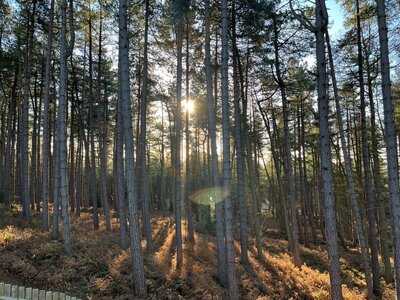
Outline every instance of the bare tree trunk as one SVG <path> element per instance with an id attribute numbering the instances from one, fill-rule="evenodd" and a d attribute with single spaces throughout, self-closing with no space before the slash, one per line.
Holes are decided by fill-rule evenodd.
<path id="1" fill-rule="evenodd" d="M 69 200 L 71 211 L 71 213 L 75 211 L 76 193 L 76 177 L 75 179 L 76 172 L 76 168 L 75 145 L 75 127 L 74 125 L 76 116 L 75 111 L 75 97 L 73 91 L 71 94 L 71 103 L 70 124 L 70 128 L 69 151 L 70 156 L 69 177 L 69 195 L 70 199 Z"/>
<path id="2" fill-rule="evenodd" d="M 245 153 L 242 135 L 246 134 L 242 128 L 242 124 L 240 104 L 240 91 L 238 71 L 238 55 L 236 49 L 236 21 L 235 0 L 232 3 L 232 43 L 234 48 L 233 55 L 233 75 L 234 97 L 234 110 L 235 122 L 234 131 L 236 154 L 236 164 L 237 184 L 236 188 L 237 192 L 237 197 L 239 205 L 240 231 L 241 262 L 246 265 L 249 265 L 248 256 L 248 235 L 247 208 L 245 186 L 245 164 L 244 159 Z"/>
<path id="3" fill-rule="evenodd" d="M 150 204 L 148 174 L 146 159 L 146 150 L 147 142 L 146 137 L 147 131 L 147 127 L 148 93 L 148 25 L 150 12 L 149 9 L 149 0 L 145 0 L 145 26 L 144 35 L 143 70 L 143 75 L 140 106 L 140 126 L 138 146 L 138 157 L 137 159 L 139 179 L 139 183 L 138 187 L 139 191 L 139 201 L 142 205 L 143 223 L 146 240 L 146 250 L 151 252 L 153 246 L 151 229 L 150 210 Z"/>
<path id="4" fill-rule="evenodd" d="M 37 173 L 37 147 L 38 127 L 38 123 L 39 113 L 40 109 L 37 96 L 37 87 L 38 75 L 35 71 L 34 78 L 34 85 L 32 93 L 32 105 L 33 115 L 32 126 L 31 149 L 31 157 L 29 181 L 30 187 L 29 186 L 30 194 L 30 198 L 31 208 L 33 211 L 36 207 L 39 211 L 40 206 L 37 202 L 36 186 L 38 185 L 37 176 L 36 171 Z"/>
<path id="5" fill-rule="evenodd" d="M 160 162 L 160 198 L 161 206 L 162 210 L 167 211 L 169 210 L 170 206 L 168 198 L 166 198 L 166 179 L 165 158 L 165 152 L 164 137 L 165 139 L 164 132 L 164 111 L 163 104 L 161 101 L 161 107 L 162 105 L 161 112 L 161 141 Z"/>
<path id="6" fill-rule="evenodd" d="M 293 247 L 292 251 L 295 265 L 299 266 L 303 263 L 300 256 L 299 243 L 299 234 L 297 216 L 295 185 L 293 175 L 290 140 L 289 123 L 289 110 L 285 84 L 282 78 L 280 64 L 278 41 L 278 33 L 276 21 L 276 15 L 273 16 L 274 36 L 275 69 L 276 71 L 277 82 L 281 93 L 282 103 L 282 108 L 284 127 L 284 141 L 283 146 L 285 179 L 287 186 L 287 199 L 289 203 L 290 215 L 291 217 L 289 218 Z"/>
<path id="7" fill-rule="evenodd" d="M 78 140 L 77 159 L 77 163 L 75 179 L 76 179 L 76 194 L 75 209 L 74 209 L 76 216 L 80 217 L 80 210 L 82 201 L 83 181 L 82 175 L 83 173 L 83 145 L 82 130 L 80 127 L 78 130 Z"/>
<path id="8" fill-rule="evenodd" d="M 396 135 L 396 130 L 394 120 L 394 111 L 392 99 L 392 95 L 390 75 L 390 67 L 388 43 L 388 33 L 386 17 L 386 9 L 385 0 L 376 0 L 377 6 L 378 21 L 380 50 L 381 84 L 384 107 L 385 140 L 386 144 L 388 176 L 389 178 L 389 197 L 391 206 L 392 218 L 392 225 L 394 245 L 395 271 L 395 281 L 397 297 L 400 300 L 400 200 L 398 166 L 398 156 Z"/>
<path id="9" fill-rule="evenodd" d="M 373 287 L 371 273 L 371 269 L 369 261 L 369 254 L 367 242 L 365 235 L 362 217 L 357 197 L 352 167 L 352 163 L 345 135 L 342 117 L 342 111 L 340 103 L 340 97 L 338 91 L 333 59 L 329 36 L 326 32 L 326 39 L 330 68 L 330 73 L 333 87 L 336 110 L 337 122 L 338 120 L 339 133 L 341 144 L 342 153 L 344 158 L 346 179 L 347 181 L 347 188 L 350 199 L 352 210 L 356 225 L 357 238 L 361 249 L 362 262 L 368 289 L 368 297 L 373 300 Z"/>
<path id="10" fill-rule="evenodd" d="M 62 210 L 64 245 L 64 249 L 67 255 L 72 255 L 72 250 L 70 232 L 70 228 L 68 206 L 68 192 L 67 148 L 66 139 L 67 135 L 66 126 L 67 98 L 67 80 L 68 76 L 67 69 L 67 54 L 66 25 L 66 15 L 67 5 L 66 0 L 62 0 L 60 9 L 61 19 L 60 52 L 60 76 L 59 99 L 57 115 L 57 127 L 56 131 L 58 148 L 57 146 L 58 159 L 57 166 L 58 166 L 57 171 L 59 175 L 59 190 L 60 202 Z"/>
<path id="11" fill-rule="evenodd" d="M 208 125 L 208 129 L 210 137 L 211 147 L 211 187 L 213 202 L 215 202 L 216 220 L 217 253 L 217 260 L 218 276 L 219 280 L 222 284 L 226 284 L 226 256 L 225 243 L 223 219 L 223 200 L 217 198 L 216 189 L 219 185 L 218 166 L 217 140 L 216 133 L 216 109 L 215 100 L 213 96 L 213 83 L 211 62 L 210 43 L 210 16 L 211 10 L 209 0 L 206 0 L 205 5 L 205 66 L 206 74 L 207 96 Z M 214 87 L 216 87 L 218 78 L 217 77 L 217 72 L 215 72 L 214 79 Z M 216 59 L 215 67 L 217 70 L 217 56 Z"/>
<path id="12" fill-rule="evenodd" d="M 128 53 L 129 48 L 127 22 L 127 0 L 119 0 L 119 76 L 120 80 L 119 85 L 119 92 L 121 104 L 121 110 L 123 129 L 122 128 L 125 151 L 126 177 L 130 179 L 126 182 L 127 189 L 129 213 L 130 219 L 129 226 L 132 261 L 133 265 L 133 275 L 136 294 L 141 297 L 145 297 L 147 293 L 146 289 L 144 269 L 140 235 L 139 224 L 138 205 L 136 197 L 134 182 L 135 175 L 134 160 L 133 154 L 134 150 L 132 122 L 132 113 L 130 99 L 129 68 L 129 58 Z"/>
<path id="13" fill-rule="evenodd" d="M 175 236 L 177 256 L 177 270 L 181 269 L 183 261 L 181 219 L 182 210 L 181 206 L 182 204 L 181 159 L 181 136 L 182 132 L 181 117 L 182 85 L 182 51 L 183 29 L 183 16 L 178 16 L 175 27 L 176 33 L 177 55 L 176 101 L 177 100 L 175 116 L 176 119 L 175 124 L 176 139 L 175 160 L 175 220 L 176 231 Z"/>
<path id="14" fill-rule="evenodd" d="M 324 34 L 327 32 L 328 18 L 325 5 L 325 0 L 317 0 L 315 9 L 316 19 L 315 33 L 316 37 L 317 80 L 318 100 L 319 123 L 320 129 L 319 137 L 320 147 L 322 181 L 323 191 L 324 218 L 325 220 L 325 232 L 329 257 L 329 268 L 331 288 L 331 298 L 335 300 L 339 300 L 343 299 L 342 293 L 340 269 L 337 236 L 337 232 L 335 210 L 335 200 L 333 192 L 333 185 L 330 141 L 329 118 L 329 100 L 327 94 L 327 77 L 326 70 L 325 41 Z"/>
<path id="15" fill-rule="evenodd" d="M 23 217 L 29 221 L 31 217 L 30 205 L 29 178 L 29 147 L 28 143 L 29 135 L 29 102 L 30 92 L 31 70 L 31 63 L 33 51 L 33 40 L 36 8 L 37 0 L 32 0 L 32 11 L 29 10 L 28 5 L 26 8 L 28 14 L 27 29 L 27 41 L 25 57 L 24 79 L 23 90 L 23 95 L 21 109 L 21 136 L 20 143 L 21 174 L 22 196 Z"/>
<path id="16" fill-rule="evenodd" d="M 99 227 L 99 223 L 98 206 L 97 199 L 96 176 L 96 167 L 95 148 L 94 135 L 95 127 L 95 123 L 93 118 L 94 114 L 94 107 L 93 84 L 93 65 L 92 50 L 93 46 L 92 39 L 92 18 L 93 17 L 89 16 L 88 24 L 89 49 L 89 114 L 88 135 L 87 137 L 89 145 L 89 172 L 90 176 L 89 181 L 89 195 L 92 203 L 93 209 L 93 220 L 94 230 L 97 230 Z"/>
<path id="17" fill-rule="evenodd" d="M 5 160 L 4 165 L 5 175 L 4 180 L 5 202 L 8 207 L 14 199 L 14 175 L 13 171 L 15 154 L 14 148 L 16 132 L 17 116 L 17 87 L 20 69 L 19 61 L 15 66 L 14 76 L 13 83 L 11 89 L 11 96 L 9 102 L 8 114 L 7 119 L 7 139 L 5 153 Z"/>
<path id="18" fill-rule="evenodd" d="M 371 132 L 371 141 L 373 164 L 373 178 L 375 186 L 375 192 L 376 198 L 380 198 L 378 209 L 379 222 L 378 222 L 380 230 L 380 240 L 383 264 L 384 266 L 384 277 L 386 282 L 389 283 L 393 281 L 393 273 L 390 258 L 390 250 L 389 248 L 390 234 L 388 226 L 386 213 L 387 205 L 385 197 L 383 197 L 384 191 L 383 181 L 381 173 L 381 166 L 378 149 L 379 145 L 377 134 L 377 128 L 376 120 L 374 99 L 370 65 L 368 56 L 366 56 L 366 66 L 370 112 Z"/>
<path id="19" fill-rule="evenodd" d="M 379 254 L 377 236 L 376 210 L 375 205 L 376 205 L 375 192 L 373 189 L 371 177 L 372 177 L 370 163 L 367 127 L 366 120 L 366 110 L 364 77 L 361 32 L 360 12 L 359 5 L 359 0 L 356 0 L 357 28 L 358 77 L 360 92 L 361 120 L 361 138 L 362 150 L 363 172 L 363 177 L 366 200 L 367 200 L 367 210 L 369 242 L 371 251 L 371 263 L 372 271 L 373 291 L 375 296 L 379 298 L 380 296 L 380 273 L 378 256 Z"/>
<path id="20" fill-rule="evenodd" d="M 129 246 L 128 242 L 127 229 L 126 207 L 125 192 L 124 164 L 123 157 L 123 131 L 122 116 L 121 95 L 118 100 L 117 107 L 116 118 L 116 136 L 115 140 L 116 144 L 115 146 L 116 156 L 115 160 L 116 166 L 116 194 L 118 206 L 118 210 L 120 229 L 120 241 L 122 249 L 127 249 Z"/>
<path id="21" fill-rule="evenodd" d="M 185 114 L 185 177 L 185 194 L 186 212 L 187 224 L 188 236 L 188 240 L 193 246 L 194 240 L 194 233 L 192 213 L 192 205 L 189 194 L 191 189 L 190 162 L 189 142 L 190 138 L 190 128 L 189 120 L 190 110 L 187 106 Z M 189 18 L 190 17 L 186 16 L 186 66 L 185 70 L 186 76 L 186 97 L 187 105 L 189 105 L 190 97 L 189 72 L 189 45 L 190 41 L 189 36 L 189 32 L 191 28 L 189 22 Z"/>
<path id="22" fill-rule="evenodd" d="M 108 150 L 107 139 L 107 128 L 108 124 L 107 113 L 107 97 L 105 94 L 103 99 L 101 94 L 102 64 L 102 28 L 103 24 L 102 19 L 102 10 L 101 3 L 99 3 L 100 7 L 100 13 L 99 36 L 98 64 L 97 85 L 97 98 L 103 107 L 103 117 L 102 124 L 99 135 L 100 137 L 100 149 L 101 185 L 101 195 L 103 210 L 105 218 L 106 227 L 107 231 L 111 231 L 111 221 L 109 204 L 108 199 L 107 176 L 108 172 L 107 167 Z"/>
<path id="23" fill-rule="evenodd" d="M 221 37 L 222 43 L 221 81 L 222 105 L 222 127 L 223 161 L 223 192 L 224 202 L 226 251 L 227 271 L 227 276 L 229 296 L 231 300 L 239 299 L 239 293 L 235 269 L 235 257 L 233 231 L 233 219 L 231 195 L 230 191 L 231 177 L 230 148 L 230 136 L 229 85 L 229 77 L 228 67 L 229 57 L 228 34 L 229 26 L 228 7 L 227 0 L 222 0 L 221 3 L 222 27 Z"/>
<path id="24" fill-rule="evenodd" d="M 58 141 L 58 137 L 56 133 L 56 122 L 54 122 L 53 147 L 53 154 L 52 161 L 53 165 L 52 166 L 53 174 L 51 174 L 53 179 L 53 204 L 52 227 L 52 231 L 51 235 L 53 239 L 59 239 L 59 224 L 60 208 L 59 185 L 59 173 L 58 168 L 59 154 L 58 149 L 59 145 Z M 56 111 L 56 104 L 55 109 Z"/>

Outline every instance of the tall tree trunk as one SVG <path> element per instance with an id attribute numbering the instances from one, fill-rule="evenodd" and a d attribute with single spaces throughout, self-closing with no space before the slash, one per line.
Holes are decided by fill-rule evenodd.
<path id="1" fill-rule="evenodd" d="M 117 103 L 116 122 L 116 131 L 115 146 L 116 180 L 116 194 L 118 206 L 118 212 L 120 228 L 120 241 L 122 249 L 127 249 L 129 246 L 128 242 L 127 229 L 126 207 L 125 192 L 124 164 L 123 157 L 123 135 L 122 112 L 121 97 L 120 95 Z"/>
<path id="2" fill-rule="evenodd" d="M 213 83 L 211 62 L 210 43 L 210 19 L 211 9 L 209 0 L 206 0 L 205 5 L 205 65 L 206 75 L 207 97 L 208 125 L 208 131 L 210 136 L 211 148 L 211 188 L 213 201 L 215 202 L 216 222 L 217 252 L 217 258 L 218 278 L 222 284 L 226 284 L 226 257 L 223 216 L 223 200 L 217 198 L 216 189 L 219 185 L 218 166 L 217 139 L 216 134 L 216 106 L 213 94 Z M 216 87 L 218 78 L 217 77 L 218 73 L 215 71 L 214 78 L 214 87 Z M 217 69 L 217 56 L 216 58 L 215 69 Z M 216 90 L 215 97 L 217 96 L 217 88 Z"/>
<path id="3" fill-rule="evenodd" d="M 59 171 L 58 167 L 59 155 L 58 147 L 59 149 L 58 135 L 56 132 L 57 125 L 55 120 L 53 126 L 53 144 L 52 167 L 52 171 L 53 184 L 52 182 L 53 191 L 52 189 L 53 195 L 53 206 L 52 225 L 52 229 L 51 233 L 52 239 L 59 239 L 59 224 L 60 208 L 59 185 Z M 57 109 L 56 102 L 54 105 L 54 113 Z M 56 118 L 54 115 L 54 119 Z"/>
<path id="4" fill-rule="evenodd" d="M 380 54 L 381 85 L 384 107 L 385 140 L 386 144 L 387 160 L 389 191 L 389 198 L 391 206 L 392 218 L 392 225 L 394 245 L 395 269 L 395 281 L 397 298 L 400 298 L 400 195 L 399 186 L 398 163 L 398 156 L 396 135 L 396 130 L 394 120 L 394 109 L 393 105 L 390 75 L 389 49 L 388 46 L 388 33 L 386 17 L 386 9 L 385 0 L 376 0 L 377 8 L 379 34 Z"/>
<path id="5" fill-rule="evenodd" d="M 31 65 L 33 50 L 33 40 L 35 20 L 36 8 L 37 0 L 32 0 L 32 8 L 31 12 L 27 5 L 26 8 L 28 14 L 27 29 L 27 43 L 26 47 L 25 60 L 23 92 L 21 111 L 21 136 L 20 143 L 21 176 L 23 217 L 29 221 L 31 217 L 30 205 L 29 178 L 29 147 L 28 143 L 29 135 L 29 102 L 30 92 L 31 70 Z"/>
<path id="6" fill-rule="evenodd" d="M 272 157 L 276 176 L 278 185 L 278 199 L 280 200 L 278 205 L 280 205 L 279 210 L 282 210 L 284 226 L 281 226 L 286 232 L 288 238 L 289 250 L 293 248 L 293 242 L 292 233 L 290 229 L 290 225 L 288 212 L 287 208 L 286 199 L 283 195 L 283 185 L 281 173 L 281 163 L 279 159 L 279 150 L 276 144 L 278 139 L 276 137 L 277 133 L 275 129 L 273 134 L 272 132 L 269 119 L 264 111 L 261 106 L 261 102 L 257 99 L 256 100 L 257 106 L 259 110 L 270 141 Z M 274 113 L 272 115 L 274 118 Z"/>
<path id="7" fill-rule="evenodd" d="M 244 158 L 245 154 L 242 136 L 247 133 L 243 131 L 242 124 L 240 102 L 240 91 L 238 71 L 238 58 L 237 51 L 235 51 L 236 41 L 236 21 L 235 0 L 232 3 L 232 22 L 231 26 L 232 30 L 232 43 L 234 48 L 233 55 L 233 74 L 234 96 L 234 110 L 235 122 L 234 131 L 236 151 L 236 163 L 237 185 L 236 189 L 237 191 L 237 197 L 239 205 L 240 229 L 241 262 L 246 265 L 249 264 L 248 255 L 248 241 L 247 208 L 245 188 L 245 167 Z"/>
<path id="8" fill-rule="evenodd" d="M 31 209 L 34 210 L 37 206 L 38 210 L 40 206 L 39 203 L 36 207 L 37 202 L 36 187 L 38 183 L 37 180 L 37 176 L 36 172 L 37 170 L 37 148 L 38 124 L 39 110 L 40 110 L 38 101 L 37 96 L 37 87 L 38 75 L 35 71 L 34 78 L 34 85 L 32 95 L 32 105 L 33 115 L 32 126 L 31 149 L 31 157 L 29 181 L 30 187 L 29 186 L 30 193 L 30 197 Z"/>
<path id="9" fill-rule="evenodd" d="M 18 61 L 15 65 L 14 77 L 13 82 L 11 89 L 11 94 L 9 102 L 8 114 L 7 119 L 7 139 L 5 153 L 4 171 L 9 173 L 5 174 L 4 181 L 5 201 L 6 205 L 10 205 L 14 198 L 14 172 L 13 174 L 14 166 L 14 154 L 17 118 L 17 88 L 20 69 L 20 64 Z"/>
<path id="10" fill-rule="evenodd" d="M 379 224 L 380 232 L 380 240 L 383 264 L 384 266 L 384 277 L 386 282 L 389 283 L 393 281 L 393 274 L 390 258 L 389 242 L 390 238 L 390 234 L 388 226 L 386 213 L 387 205 L 385 197 L 383 197 L 384 191 L 383 181 L 381 173 L 381 164 L 379 156 L 379 145 L 377 133 L 376 115 L 371 74 L 371 68 L 368 55 L 365 56 L 366 63 L 366 67 L 370 112 L 371 140 L 371 147 L 373 162 L 373 176 L 375 187 L 375 192 L 376 198 L 380 199 L 378 207 Z"/>
<path id="11" fill-rule="evenodd" d="M 192 205 L 189 194 L 191 189 L 190 162 L 189 142 L 190 140 L 190 126 L 189 122 L 190 112 L 189 104 L 190 98 L 190 89 L 189 74 L 190 70 L 189 63 L 189 57 L 190 53 L 189 50 L 189 46 L 190 42 L 189 35 L 191 29 L 189 21 L 189 17 L 187 14 L 186 19 L 186 66 L 185 70 L 186 76 L 186 101 L 187 105 L 185 115 L 185 178 L 185 192 L 186 214 L 187 220 L 188 240 L 192 245 L 194 241 L 194 233 L 192 213 Z"/>
<path id="12" fill-rule="evenodd" d="M 136 294 L 141 297 L 146 297 L 146 289 L 144 269 L 139 226 L 138 204 L 136 197 L 134 182 L 135 173 L 133 152 L 134 150 L 132 120 L 132 113 L 130 99 L 129 66 L 129 48 L 127 22 L 127 0 L 119 0 L 119 76 L 120 80 L 119 85 L 119 92 L 121 104 L 121 110 L 123 129 L 123 139 L 125 147 L 125 152 L 126 176 L 129 180 L 126 181 L 130 221 L 129 226 L 132 261 L 133 265 L 133 275 Z"/>
<path id="13" fill-rule="evenodd" d="M 229 294 L 229 298 L 232 300 L 239 299 L 239 294 L 235 268 L 235 257 L 233 231 L 233 220 L 232 203 L 230 190 L 231 180 L 230 145 L 230 130 L 229 91 L 229 72 L 228 67 L 229 57 L 228 34 L 229 26 L 228 7 L 227 0 L 222 0 L 221 3 L 222 28 L 221 35 L 222 44 L 221 73 L 222 123 L 223 167 L 223 186 L 224 208 L 225 233 L 226 245 L 227 277 Z"/>
<path id="14" fill-rule="evenodd" d="M 107 113 L 107 94 L 103 98 L 101 94 L 102 76 L 102 36 L 103 20 L 101 3 L 99 3 L 100 7 L 100 13 L 99 36 L 98 64 L 97 85 L 97 99 L 103 107 L 103 117 L 102 124 L 99 135 L 100 137 L 100 149 L 101 185 L 101 197 L 104 215 L 105 216 L 106 228 L 109 231 L 111 231 L 111 220 L 109 204 L 108 199 L 107 176 L 108 172 L 107 167 L 108 150 L 107 139 L 107 128 L 108 124 Z"/>
<path id="15" fill-rule="evenodd" d="M 358 201 L 355 187 L 354 176 L 352 168 L 352 163 L 345 135 L 342 117 L 342 109 L 340 103 L 340 98 L 338 90 L 335 71 L 330 42 L 329 35 L 330 34 L 326 33 L 326 39 L 329 61 L 331 78 L 333 87 L 337 119 L 342 152 L 344 159 L 348 194 L 349 196 L 356 227 L 357 237 L 361 250 L 362 262 L 368 289 L 368 297 L 373 300 L 373 287 L 371 273 L 371 269 L 369 261 L 369 254 L 367 242 L 365 235 L 363 222 Z"/>
<path id="16" fill-rule="evenodd" d="M 369 241 L 371 252 L 371 265 L 372 269 L 373 291 L 376 297 L 380 298 L 380 273 L 378 256 L 379 254 L 377 237 L 376 208 L 376 201 L 371 178 L 372 176 L 371 172 L 368 139 L 366 116 L 366 111 L 364 75 L 363 66 L 362 41 L 361 40 L 361 26 L 360 15 L 359 0 L 356 0 L 357 28 L 357 43 L 358 73 L 358 77 L 360 92 L 361 120 L 361 138 L 362 150 L 363 172 L 363 177 L 366 200 L 367 200 L 367 209 L 368 227 Z"/>
<path id="17" fill-rule="evenodd" d="M 176 231 L 175 236 L 177 256 L 177 270 L 181 269 L 183 262 L 182 239 L 182 226 L 181 222 L 182 214 L 181 204 L 182 200 L 181 171 L 181 127 L 181 113 L 182 91 L 182 53 L 183 31 L 183 17 L 179 15 L 175 26 L 176 34 L 177 56 L 176 99 L 177 101 L 176 106 L 175 119 L 176 117 L 175 126 L 176 138 L 175 145 L 176 143 L 175 156 L 175 221 Z"/>
<path id="18" fill-rule="evenodd" d="M 76 194 L 75 209 L 74 209 L 76 216 L 80 217 L 80 210 L 82 201 L 83 189 L 83 180 L 82 176 L 83 172 L 83 139 L 82 134 L 83 136 L 82 130 L 80 127 L 78 130 L 78 142 L 77 159 L 76 176 L 75 174 L 76 184 Z"/>
<path id="19" fill-rule="evenodd" d="M 315 9 L 316 19 L 316 26 L 315 30 L 316 40 L 317 80 L 318 100 L 319 124 L 320 128 L 319 139 L 323 193 L 324 214 L 325 224 L 325 232 L 329 257 L 329 268 L 331 288 L 331 298 L 335 300 L 339 300 L 343 299 L 342 293 L 340 269 L 337 236 L 337 232 L 335 210 L 335 200 L 333 192 L 333 185 L 330 141 L 329 118 L 329 100 L 327 96 L 327 77 L 326 70 L 325 41 L 324 34 L 327 32 L 328 18 L 325 5 L 325 0 L 317 0 Z"/>
<path id="20" fill-rule="evenodd" d="M 73 90 L 71 93 L 71 101 L 70 124 L 70 128 L 69 151 L 70 156 L 69 177 L 69 195 L 70 199 L 69 200 L 71 211 L 72 214 L 75 210 L 76 204 L 76 167 L 75 144 L 75 128 L 76 110 L 75 106 L 78 99 L 75 96 Z M 71 67 L 72 65 L 72 58 L 71 60 Z M 70 72 L 73 73 L 73 71 Z M 73 85 L 74 87 L 74 82 Z"/>
<path id="21" fill-rule="evenodd" d="M 302 264 L 299 247 L 299 234 L 297 216 L 295 188 L 295 184 L 293 176 L 293 171 L 291 153 L 289 122 L 289 108 L 285 85 L 281 73 L 278 40 L 278 33 L 276 16 L 275 13 L 273 17 L 274 39 L 275 66 L 277 82 L 280 90 L 282 101 L 282 108 L 284 127 L 284 135 L 283 152 L 284 156 L 283 161 L 284 161 L 285 179 L 287 187 L 287 199 L 289 204 L 290 214 L 290 218 L 289 218 L 293 247 L 292 251 L 295 265 L 299 266 Z"/>
<path id="22" fill-rule="evenodd" d="M 94 114 L 94 106 L 93 83 L 93 59 L 92 50 L 93 46 L 92 39 L 92 18 L 93 17 L 89 16 L 88 24 L 89 48 L 89 113 L 88 136 L 87 136 L 89 147 L 89 160 L 88 164 L 90 169 L 89 170 L 90 177 L 89 178 L 89 195 L 92 203 L 93 209 L 93 222 L 94 230 L 97 230 L 99 228 L 99 224 L 98 207 L 97 198 L 96 175 L 96 165 L 95 148 L 94 133 L 95 129 Z"/>
<path id="23" fill-rule="evenodd" d="M 149 6 L 149 0 L 145 0 L 145 19 L 143 63 L 143 75 L 140 104 L 140 126 L 137 164 L 138 164 L 139 183 L 138 187 L 139 191 L 139 202 L 142 206 L 143 221 L 144 231 L 147 243 L 146 245 L 147 251 L 152 251 L 152 239 L 150 213 L 150 204 L 148 174 L 146 159 L 146 148 L 147 142 L 146 138 L 147 130 L 147 116 L 148 104 L 147 106 L 148 98 L 148 37 L 149 17 L 150 13 Z"/>
<path id="24" fill-rule="evenodd" d="M 70 227 L 68 207 L 68 194 L 67 146 L 66 139 L 67 135 L 66 124 L 67 102 L 67 80 L 68 76 L 67 63 L 67 54 L 66 23 L 66 15 L 67 5 L 66 0 L 62 0 L 60 9 L 61 19 L 60 52 L 60 75 L 59 98 L 57 117 L 57 131 L 56 129 L 57 139 L 58 164 L 59 182 L 59 190 L 60 202 L 62 210 L 64 244 L 64 248 L 67 255 L 71 255 L 72 253 L 70 231 Z"/>
<path id="25" fill-rule="evenodd" d="M 164 111 L 163 104 L 161 101 L 161 141 L 160 162 L 160 199 L 161 205 L 160 205 L 163 211 L 169 211 L 170 206 L 169 202 L 169 198 L 166 198 L 166 178 L 165 157 L 165 152 L 164 137 L 165 139 L 164 132 Z"/>

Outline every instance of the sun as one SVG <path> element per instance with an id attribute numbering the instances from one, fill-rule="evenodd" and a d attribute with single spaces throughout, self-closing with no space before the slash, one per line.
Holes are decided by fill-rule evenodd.
<path id="1" fill-rule="evenodd" d="M 195 108 L 195 104 L 193 100 L 189 99 L 188 100 L 184 100 L 182 103 L 182 108 L 183 112 L 187 112 L 187 113 L 191 114 L 193 113 Z"/>

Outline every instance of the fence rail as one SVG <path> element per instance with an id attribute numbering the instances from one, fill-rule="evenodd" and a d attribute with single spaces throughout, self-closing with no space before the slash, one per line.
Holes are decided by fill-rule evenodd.
<path id="1" fill-rule="evenodd" d="M 69 296 L 63 293 L 59 292 L 48 291 L 36 289 L 28 287 L 24 287 L 5 283 L 0 283 L 0 300 L 13 300 L 17 299 L 22 300 L 81 300 L 81 299 L 74 297 Z"/>

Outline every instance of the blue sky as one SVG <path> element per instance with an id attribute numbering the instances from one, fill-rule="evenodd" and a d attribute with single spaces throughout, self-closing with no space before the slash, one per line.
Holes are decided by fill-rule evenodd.
<path id="1" fill-rule="evenodd" d="M 338 2 L 337 0 L 327 0 L 326 3 L 330 20 L 330 27 L 329 31 L 333 38 L 334 39 L 339 38 L 340 34 L 344 32 L 344 25 L 345 13 L 342 7 Z"/>

